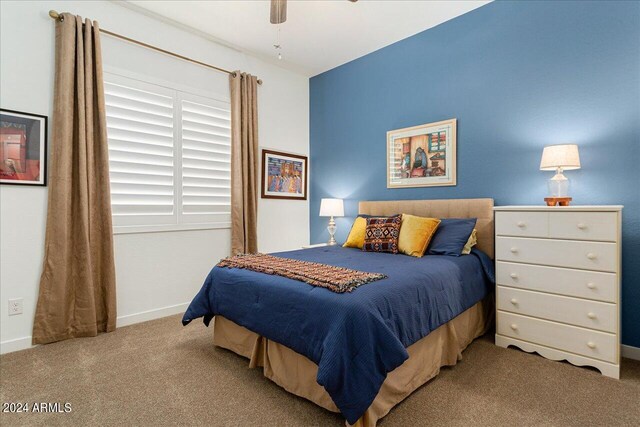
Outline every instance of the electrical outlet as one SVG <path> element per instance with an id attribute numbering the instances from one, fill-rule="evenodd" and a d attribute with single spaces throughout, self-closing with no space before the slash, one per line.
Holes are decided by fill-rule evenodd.
<path id="1" fill-rule="evenodd" d="M 23 300 L 24 299 L 21 298 L 17 299 L 12 299 L 8 300 L 9 308 L 9 316 L 15 315 L 19 315 L 23 313 Z"/>

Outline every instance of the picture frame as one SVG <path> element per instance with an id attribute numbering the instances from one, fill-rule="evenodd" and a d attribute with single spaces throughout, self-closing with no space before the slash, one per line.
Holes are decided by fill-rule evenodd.
<path id="1" fill-rule="evenodd" d="M 5 109 L 0 109 L 0 184 L 4 185 L 47 186 L 47 148 L 48 116 Z"/>
<path id="2" fill-rule="evenodd" d="M 389 131 L 387 133 L 387 188 L 402 188 L 448 186 L 456 186 L 456 148 L 457 118 Z"/>
<path id="3" fill-rule="evenodd" d="M 276 151 L 268 149 L 262 149 L 262 162 L 261 197 L 267 199 L 307 200 L 308 176 L 307 168 L 309 159 L 305 156 L 295 154 Z"/>

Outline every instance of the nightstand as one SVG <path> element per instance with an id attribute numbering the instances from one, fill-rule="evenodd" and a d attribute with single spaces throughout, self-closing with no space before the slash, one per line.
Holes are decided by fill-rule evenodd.
<path id="1" fill-rule="evenodd" d="M 304 245 L 303 244 L 302 249 L 308 249 L 313 248 L 329 246 L 328 245 L 327 243 L 318 243 L 320 244 L 316 244 Z"/>
<path id="2" fill-rule="evenodd" d="M 579 206 L 557 207 L 528 206 L 495 207 L 496 257 L 496 344 L 502 347 L 515 346 L 527 352 L 535 352 L 552 360 L 566 360 L 573 364 L 593 366 L 606 376 L 619 378 L 620 358 L 620 312 L 621 206 Z"/>

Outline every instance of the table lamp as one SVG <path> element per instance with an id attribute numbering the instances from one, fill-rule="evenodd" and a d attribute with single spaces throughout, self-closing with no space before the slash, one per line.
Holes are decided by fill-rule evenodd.
<path id="1" fill-rule="evenodd" d="M 323 198 L 321 201 L 320 211 L 319 216 L 324 217 L 330 217 L 329 224 L 327 228 L 330 236 L 328 243 L 328 245 L 336 245 L 337 243 L 334 236 L 337 228 L 335 222 L 334 217 L 344 217 L 344 208 L 342 199 L 327 198 Z"/>
<path id="2" fill-rule="evenodd" d="M 567 206 L 572 199 L 568 196 L 569 186 L 569 181 L 562 171 L 569 170 L 581 169 L 578 147 L 576 144 L 561 144 L 559 145 L 552 145 L 544 147 L 540 165 L 540 170 L 547 171 L 555 169 L 556 173 L 548 182 L 549 197 L 545 198 L 548 205 L 553 206 L 558 203 L 562 206 Z"/>

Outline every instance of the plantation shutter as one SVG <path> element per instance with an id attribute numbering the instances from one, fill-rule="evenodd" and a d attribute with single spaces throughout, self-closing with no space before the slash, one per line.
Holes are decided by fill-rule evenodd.
<path id="1" fill-rule="evenodd" d="M 230 169 L 231 143 L 230 134 L 231 122 L 230 104 L 222 102 L 184 95 L 181 101 L 182 167 L 182 190 L 181 221 L 187 223 L 230 223 L 231 202 Z"/>
<path id="2" fill-rule="evenodd" d="M 190 94 L 166 87 L 107 73 L 105 80 L 105 92 L 113 220 L 114 228 L 119 232 L 156 231 L 176 229 L 211 228 L 230 227 L 230 199 L 230 103 Z"/>
<path id="3" fill-rule="evenodd" d="M 113 219 L 114 226 L 158 224 L 176 224 L 174 177 L 174 102 L 171 91 L 161 87 L 134 81 L 123 84 L 117 84 L 111 79 L 105 85 L 105 94 Z M 131 87 L 134 82 L 136 87 Z"/>

